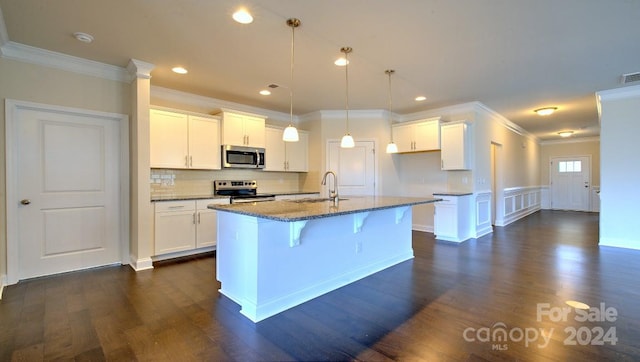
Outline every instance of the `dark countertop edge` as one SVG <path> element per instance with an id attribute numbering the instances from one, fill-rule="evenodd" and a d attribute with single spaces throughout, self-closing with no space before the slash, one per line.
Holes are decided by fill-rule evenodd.
<path id="1" fill-rule="evenodd" d="M 466 196 L 471 195 L 474 193 L 472 192 L 436 192 L 438 193 L 434 193 L 431 195 L 438 196 Z"/>
<path id="2" fill-rule="evenodd" d="M 196 200 L 207 199 L 220 199 L 229 198 L 229 196 L 202 195 L 158 195 L 150 197 L 151 202 L 174 201 Z M 305 192 L 300 191 L 296 192 L 284 192 L 268 193 L 277 196 L 297 195 L 310 194 L 319 194 L 319 191 L 315 192 Z"/>
<path id="3" fill-rule="evenodd" d="M 318 219 L 344 215 L 353 214 L 364 212 L 395 208 L 399 207 L 433 203 L 442 201 L 442 199 L 435 198 L 435 199 L 420 201 L 400 203 L 398 204 L 373 207 L 354 210 L 339 211 L 334 213 L 328 213 L 310 216 L 292 217 L 281 217 L 268 215 L 240 210 L 231 209 L 217 206 L 226 206 L 224 205 L 209 205 L 208 208 L 220 211 L 224 211 L 237 214 L 261 218 L 275 221 L 286 222 L 292 222 Z"/>

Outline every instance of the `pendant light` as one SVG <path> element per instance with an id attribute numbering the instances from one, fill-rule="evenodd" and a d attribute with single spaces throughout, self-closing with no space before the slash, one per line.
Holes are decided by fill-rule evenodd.
<path id="1" fill-rule="evenodd" d="M 355 145 L 353 137 L 349 134 L 349 98 L 348 65 L 349 63 L 348 58 L 348 54 L 353 51 L 351 47 L 344 47 L 340 49 L 345 55 L 345 69 L 346 91 L 346 98 L 345 96 L 346 102 L 346 134 L 342 137 L 341 144 L 341 148 L 353 148 Z"/>
<path id="2" fill-rule="evenodd" d="M 300 20 L 295 18 L 291 18 L 286 21 L 286 23 L 292 30 L 291 45 L 290 78 L 289 93 L 290 91 L 290 122 L 288 126 L 284 129 L 282 140 L 288 142 L 295 142 L 299 141 L 299 137 L 298 132 L 296 128 L 293 124 L 293 82 L 294 60 L 294 48 L 295 32 L 295 28 L 300 26 L 301 24 Z"/>
<path id="3" fill-rule="evenodd" d="M 389 118 L 390 134 L 391 136 L 390 141 L 386 148 L 386 153 L 397 153 L 398 151 L 397 145 L 393 142 L 393 130 L 392 126 L 393 122 L 392 117 L 393 113 L 392 112 L 392 101 L 391 80 L 391 76 L 395 71 L 390 69 L 389 70 L 385 70 L 385 72 L 388 76 L 388 85 L 389 94 L 388 92 L 389 104 L 389 110 L 388 108 Z"/>

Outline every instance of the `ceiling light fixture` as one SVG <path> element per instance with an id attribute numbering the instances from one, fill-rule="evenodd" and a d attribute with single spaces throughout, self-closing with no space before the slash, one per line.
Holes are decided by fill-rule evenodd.
<path id="1" fill-rule="evenodd" d="M 334 61 L 334 64 L 337 66 L 346 66 L 344 65 L 348 64 L 348 60 L 345 58 L 341 57 Z"/>
<path id="2" fill-rule="evenodd" d="M 565 138 L 569 137 L 573 135 L 573 131 L 561 131 L 563 132 L 559 132 L 558 135 L 559 135 L 564 138 Z"/>
<path id="3" fill-rule="evenodd" d="M 415 99 L 415 101 L 419 101 L 418 102 L 426 100 L 426 97 L 424 96 L 417 96 Z"/>
<path id="4" fill-rule="evenodd" d="M 73 35 L 77 40 L 85 43 L 89 43 L 93 42 L 94 38 L 93 36 L 87 33 L 81 32 L 75 32 Z"/>
<path id="5" fill-rule="evenodd" d="M 179 66 L 175 66 L 177 67 L 173 67 L 172 70 L 174 73 L 181 74 L 187 74 L 188 72 L 186 68 Z"/>
<path id="6" fill-rule="evenodd" d="M 260 89 L 259 94 L 266 96 L 271 94 L 272 93 L 268 90 L 261 90 Z"/>
<path id="7" fill-rule="evenodd" d="M 392 110 L 392 101 L 391 80 L 391 76 L 395 71 L 390 69 L 389 70 L 385 70 L 385 72 L 388 76 L 388 90 L 389 108 L 388 106 L 389 119 L 390 133 L 391 137 L 389 142 L 386 148 L 386 153 L 397 153 L 398 151 L 397 145 L 393 142 L 393 130 L 392 126 L 393 122 L 392 115 L 393 115 Z"/>
<path id="8" fill-rule="evenodd" d="M 550 115 L 555 112 L 558 108 L 556 107 L 543 107 L 545 108 L 541 108 L 534 110 L 534 112 L 541 116 L 546 116 Z"/>
<path id="9" fill-rule="evenodd" d="M 237 22 L 241 24 L 249 24 L 253 22 L 253 18 L 252 16 L 246 9 L 242 8 L 233 13 L 232 18 Z"/>
<path id="10" fill-rule="evenodd" d="M 301 25 L 301 21 L 295 18 L 291 18 L 286 21 L 286 24 L 292 29 L 291 42 L 291 50 L 290 73 L 290 83 L 289 87 L 290 99 L 290 123 L 285 129 L 283 133 L 283 141 L 290 142 L 299 142 L 299 137 L 297 129 L 293 125 L 293 85 L 294 63 L 294 58 L 295 50 L 294 46 L 295 42 L 295 29 Z"/>
<path id="11" fill-rule="evenodd" d="M 342 47 L 340 51 L 345 54 L 345 72 L 346 88 L 345 96 L 346 94 L 345 100 L 346 100 L 345 104 L 346 116 L 346 134 L 342 137 L 341 142 L 341 148 L 352 148 L 356 145 L 353 138 L 349 132 L 349 93 L 348 70 L 348 65 L 349 63 L 348 58 L 348 54 L 353 51 L 351 47 Z"/>

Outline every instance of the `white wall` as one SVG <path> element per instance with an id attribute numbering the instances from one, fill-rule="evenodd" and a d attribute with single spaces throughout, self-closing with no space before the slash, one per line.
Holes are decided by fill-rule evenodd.
<path id="1" fill-rule="evenodd" d="M 640 143 L 637 138 L 640 133 L 640 86 L 633 86 L 597 93 L 600 116 L 601 129 L 600 142 L 601 161 L 600 204 L 600 245 L 613 246 L 636 249 L 640 249 L 640 235 L 638 225 L 638 215 L 640 215 L 640 164 L 637 159 L 640 154 Z"/>

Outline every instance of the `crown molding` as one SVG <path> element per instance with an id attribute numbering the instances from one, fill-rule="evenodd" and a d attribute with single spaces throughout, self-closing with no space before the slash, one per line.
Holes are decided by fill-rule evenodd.
<path id="1" fill-rule="evenodd" d="M 154 64 L 149 63 L 134 59 L 130 59 L 130 60 L 126 68 L 129 73 L 131 80 L 138 78 L 143 79 L 150 79 L 151 77 L 150 73 L 155 66 Z"/>
<path id="2" fill-rule="evenodd" d="M 388 119 L 388 111 L 384 110 L 374 109 L 372 110 L 349 110 L 349 119 Z M 346 110 L 319 110 L 321 111 L 313 112 L 313 114 L 319 115 L 320 119 L 340 119 L 344 120 L 346 117 Z"/>
<path id="3" fill-rule="evenodd" d="M 131 77 L 125 68 L 115 66 L 82 58 L 51 51 L 22 44 L 9 41 L 0 47 L 0 56 L 4 58 L 48 67 L 110 80 L 128 83 L 131 81 Z"/>
<path id="4" fill-rule="evenodd" d="M 469 102 L 450 106 L 437 108 L 403 115 L 400 116 L 398 120 L 400 122 L 405 122 L 423 119 L 428 118 L 439 117 L 443 118 L 449 115 L 454 115 L 466 112 L 477 112 L 477 104 L 481 104 L 478 102 Z"/>
<path id="5" fill-rule="evenodd" d="M 542 140 L 539 144 L 543 146 L 545 145 L 564 144 L 580 143 L 593 142 L 600 142 L 600 137 L 580 137 L 572 138 L 574 137 L 570 137 L 565 139 L 551 140 Z"/>
<path id="6" fill-rule="evenodd" d="M 151 98 L 161 99 L 187 105 L 192 105 L 201 108 L 207 108 L 212 110 L 210 111 L 224 109 L 251 114 L 257 114 L 262 115 L 270 119 L 282 121 L 289 121 L 290 117 L 289 113 L 279 112 L 246 105 L 242 104 L 194 94 L 151 85 Z M 294 115 L 294 122 L 297 122 L 299 117 Z"/>

